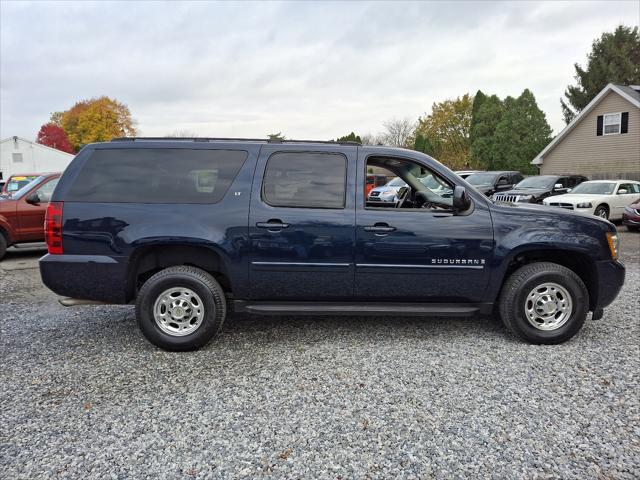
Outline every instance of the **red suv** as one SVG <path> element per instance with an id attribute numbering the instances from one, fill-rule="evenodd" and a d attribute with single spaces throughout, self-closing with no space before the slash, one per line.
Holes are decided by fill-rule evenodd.
<path id="1" fill-rule="evenodd" d="M 8 246 L 25 243 L 44 241 L 44 219 L 48 203 L 60 177 L 60 173 L 46 174 L 38 176 L 26 185 L 6 196 L 0 196 L 0 259 L 2 259 Z"/>

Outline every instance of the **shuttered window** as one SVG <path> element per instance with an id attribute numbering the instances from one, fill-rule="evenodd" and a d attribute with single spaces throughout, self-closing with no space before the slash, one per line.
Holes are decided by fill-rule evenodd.
<path id="1" fill-rule="evenodd" d="M 611 114 L 605 114 L 603 123 L 604 127 L 604 132 L 603 130 L 604 135 L 619 134 L 621 129 L 621 113 L 615 113 Z"/>

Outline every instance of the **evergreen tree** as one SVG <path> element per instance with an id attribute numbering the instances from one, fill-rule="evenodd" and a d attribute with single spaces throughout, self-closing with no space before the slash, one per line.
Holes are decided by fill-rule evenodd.
<path id="1" fill-rule="evenodd" d="M 640 34 L 637 26 L 632 28 L 621 25 L 612 33 L 605 33 L 598 39 L 593 42 L 591 51 L 588 56 L 587 66 L 585 70 L 576 63 L 574 66 L 576 71 L 575 79 L 577 83 L 567 87 L 565 94 L 566 100 L 561 98 L 561 105 L 566 123 L 568 123 L 609 83 L 632 84 L 640 84 Z"/>
<path id="2" fill-rule="evenodd" d="M 479 90 L 474 100 L 473 111 L 470 133 L 471 144 L 470 148 L 471 162 L 474 167 L 490 170 L 495 169 L 494 152 L 493 146 L 495 133 L 504 111 L 504 106 L 502 101 L 495 95 L 488 97 Z M 480 102 L 476 100 L 480 97 Z"/>
<path id="3" fill-rule="evenodd" d="M 432 142 L 427 136 L 422 133 L 416 133 L 414 142 L 413 143 L 413 150 L 421 152 L 426 154 L 432 156 L 432 157 L 436 155 L 436 150 Z"/>
<path id="4" fill-rule="evenodd" d="M 534 95 L 526 88 L 516 100 L 508 96 L 504 102 L 504 112 L 501 119 L 496 128 L 493 142 L 493 157 L 495 164 L 491 167 L 495 169 L 516 170 L 526 174 L 536 173 L 536 169 L 530 162 L 550 142 L 552 131 L 546 120 L 546 115 L 538 108 Z"/>
<path id="5" fill-rule="evenodd" d="M 345 142 L 349 141 L 353 142 L 362 143 L 361 137 L 356 135 L 353 131 L 350 134 L 340 137 L 336 139 L 336 142 Z"/>

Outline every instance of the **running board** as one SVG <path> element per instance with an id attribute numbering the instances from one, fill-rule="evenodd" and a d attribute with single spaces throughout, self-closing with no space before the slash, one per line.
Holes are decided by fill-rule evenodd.
<path id="1" fill-rule="evenodd" d="M 234 300 L 234 311 L 241 313 L 249 313 L 265 315 L 284 315 L 288 314 L 303 315 L 333 316 L 346 315 L 379 315 L 402 316 L 470 316 L 476 314 L 486 315 L 492 313 L 493 303 L 412 303 L 350 302 L 261 302 Z"/>
<path id="2" fill-rule="evenodd" d="M 81 299 L 69 298 L 61 298 L 57 300 L 62 306 L 69 307 L 89 305 L 105 305 L 105 302 L 89 300 Z"/>

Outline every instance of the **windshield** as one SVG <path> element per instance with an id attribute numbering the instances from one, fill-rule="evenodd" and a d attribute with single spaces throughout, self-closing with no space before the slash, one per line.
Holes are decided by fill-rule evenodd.
<path id="1" fill-rule="evenodd" d="M 607 182 L 583 182 L 572 190 L 571 194 L 592 194 L 609 195 L 613 193 L 616 184 Z"/>
<path id="2" fill-rule="evenodd" d="M 469 175 L 466 179 L 466 181 L 473 185 L 480 185 L 493 184 L 497 174 L 493 173 L 477 173 Z"/>
<path id="3" fill-rule="evenodd" d="M 34 179 L 26 183 L 21 188 L 16 191 L 7 193 L 14 199 L 18 199 L 20 198 L 29 191 L 30 191 L 32 187 L 41 182 L 45 179 L 44 175 L 39 177 L 34 177 Z"/>
<path id="4" fill-rule="evenodd" d="M 519 189 L 544 189 L 553 187 L 557 181 L 558 177 L 541 176 L 534 176 L 525 179 L 518 183 L 514 188 Z"/>
<path id="5" fill-rule="evenodd" d="M 434 190 L 448 189 L 448 186 L 440 182 L 431 174 L 428 174 L 424 176 L 418 177 L 418 180 L 425 186 L 430 189 L 436 191 Z"/>
<path id="6" fill-rule="evenodd" d="M 406 183 L 400 177 L 396 177 L 387 184 L 386 186 L 390 186 L 394 187 L 398 186 L 400 187 L 406 185 Z"/>
<path id="7" fill-rule="evenodd" d="M 11 194 L 16 192 L 26 185 L 27 185 L 33 180 L 37 178 L 37 176 L 16 176 L 10 178 L 5 187 L 5 192 Z"/>

